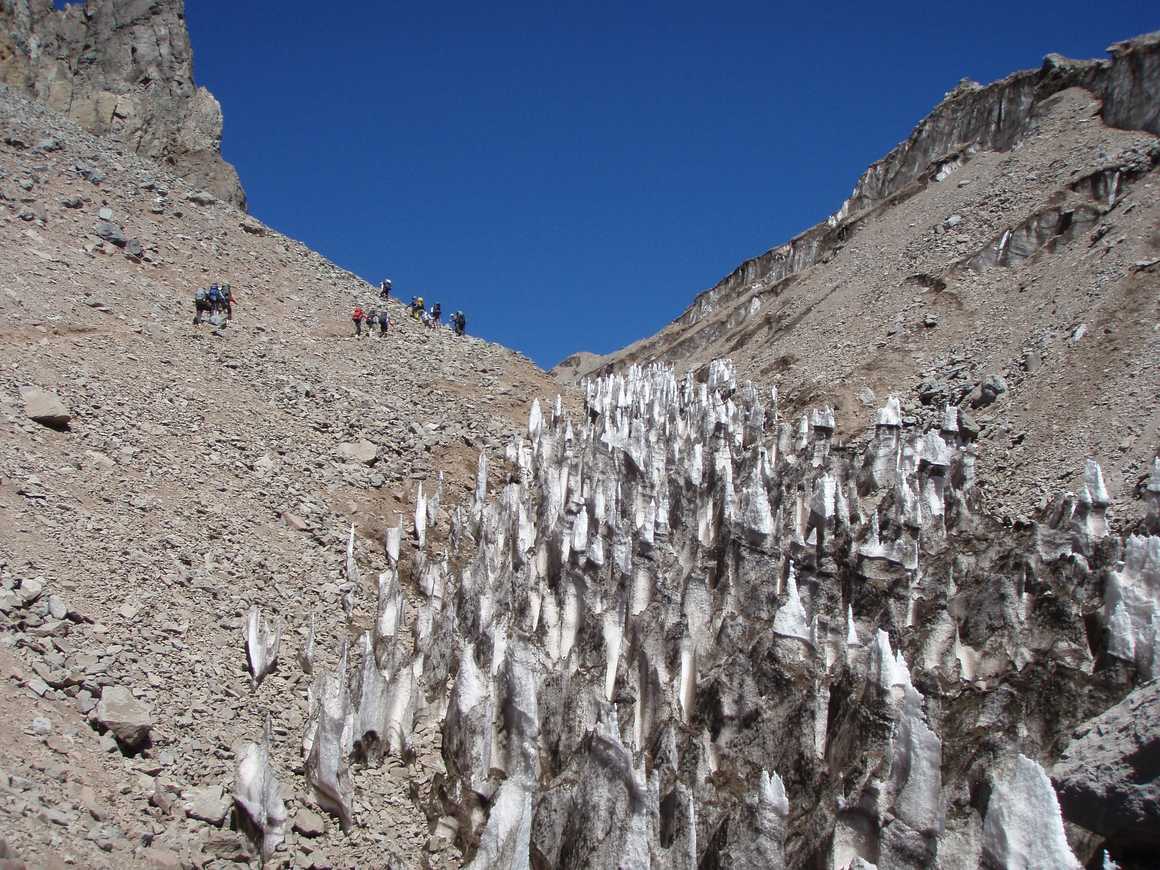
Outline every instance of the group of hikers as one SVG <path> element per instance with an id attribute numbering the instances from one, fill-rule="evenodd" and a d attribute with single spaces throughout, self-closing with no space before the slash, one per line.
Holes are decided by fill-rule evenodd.
<path id="1" fill-rule="evenodd" d="M 442 316 L 442 308 L 440 303 L 435 303 L 428 312 L 423 296 L 413 296 L 409 305 L 411 317 L 429 328 L 435 329 L 440 325 Z M 448 318 L 448 323 L 458 337 L 465 333 L 466 325 L 466 318 L 462 311 L 458 310 Z"/>
<path id="2" fill-rule="evenodd" d="M 356 337 L 363 335 L 363 325 L 366 324 L 368 336 L 373 334 L 374 327 L 378 324 L 380 337 L 388 332 L 390 324 L 388 313 L 385 304 L 381 312 L 371 308 L 368 312 L 360 305 L 356 305 L 352 313 Z M 441 304 L 436 302 L 428 312 L 422 296 L 413 296 L 409 306 L 410 313 L 413 318 L 429 328 L 434 329 L 440 325 L 442 314 Z M 448 323 L 457 336 L 464 336 L 466 329 L 466 318 L 462 311 L 457 310 L 450 317 Z M 385 279 L 381 282 L 379 297 L 384 303 L 391 298 L 392 283 L 390 279 Z"/>
<path id="3" fill-rule="evenodd" d="M 222 327 L 233 317 L 233 305 L 237 302 L 228 283 L 216 282 L 207 287 L 196 290 L 194 302 L 195 310 L 193 325 L 201 325 L 204 316 L 213 326 Z M 380 285 L 379 297 L 384 303 L 381 310 L 372 308 L 368 311 L 357 304 L 352 313 L 356 337 L 362 336 L 364 323 L 368 336 L 374 334 L 374 328 L 378 327 L 380 336 L 386 335 L 390 326 L 389 315 L 385 304 L 390 298 L 392 286 L 390 279 L 384 279 Z M 409 307 L 411 316 L 432 330 L 440 326 L 442 315 L 441 303 L 435 303 L 428 312 L 422 296 L 413 296 Z M 464 336 L 466 329 L 466 318 L 462 311 L 457 310 L 449 319 L 449 325 L 457 336 Z"/>
<path id="4" fill-rule="evenodd" d="M 225 320 L 232 320 L 233 306 L 237 300 L 233 295 L 230 285 L 226 283 L 219 284 L 215 282 L 208 288 L 199 288 L 194 295 L 195 314 L 192 325 L 200 325 L 203 315 L 211 319 L 220 319 L 220 315 L 225 314 Z"/>
<path id="5" fill-rule="evenodd" d="M 353 312 L 352 317 L 355 327 L 356 337 L 362 335 L 363 324 L 366 324 L 368 336 L 373 335 L 374 326 L 380 327 L 380 336 L 386 335 L 390 325 L 388 313 L 385 306 L 380 312 L 373 308 L 366 312 L 361 306 L 356 306 Z"/>

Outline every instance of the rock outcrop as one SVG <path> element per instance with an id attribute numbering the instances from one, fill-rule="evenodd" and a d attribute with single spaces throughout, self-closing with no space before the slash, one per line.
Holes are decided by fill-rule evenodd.
<path id="1" fill-rule="evenodd" d="M 3 0 L 0 4 L 0 83 L 28 94 L 98 135 L 111 137 L 129 150 L 171 166 L 175 172 L 222 200 L 244 209 L 247 201 L 235 169 L 220 156 L 223 119 L 220 104 L 208 90 L 194 84 L 192 51 L 185 21 L 184 0 L 94 0 L 54 10 L 51 0 Z"/>
<path id="2" fill-rule="evenodd" d="M 1080 726 L 1060 761 L 1052 771 L 1063 809 L 1068 818 L 1090 830 L 1124 845 L 1127 851 L 1141 859 L 1152 857 L 1160 846 L 1160 681 L 1153 681 L 1136 689 L 1120 703 Z"/>

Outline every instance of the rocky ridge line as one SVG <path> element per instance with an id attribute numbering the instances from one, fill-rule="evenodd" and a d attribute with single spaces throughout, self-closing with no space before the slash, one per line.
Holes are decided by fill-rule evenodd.
<path id="1" fill-rule="evenodd" d="M 1109 46 L 1110 60 L 1075 61 L 1049 54 L 1040 70 L 1019 72 L 987 86 L 964 80 L 917 126 L 908 139 L 866 170 L 836 214 L 784 244 L 745 262 L 712 288 L 701 293 L 662 335 L 694 326 L 716 309 L 727 306 L 755 282 L 773 286 L 828 258 L 857 226 L 878 208 L 913 195 L 917 189 L 956 170 L 980 150 L 1004 151 L 1012 148 L 1027 131 L 1039 107 L 1056 93 L 1076 86 L 1090 91 L 1103 101 L 1102 117 L 1109 126 L 1160 134 L 1160 112 L 1152 95 L 1160 74 L 1160 33 L 1153 33 Z M 632 363 L 641 364 L 666 359 L 664 343 L 672 344 L 675 336 L 667 335 L 663 344 L 657 336 L 637 343 L 607 357 L 588 358 L 585 354 L 562 361 L 556 369 L 573 377 L 613 370 L 620 356 L 630 355 Z"/>

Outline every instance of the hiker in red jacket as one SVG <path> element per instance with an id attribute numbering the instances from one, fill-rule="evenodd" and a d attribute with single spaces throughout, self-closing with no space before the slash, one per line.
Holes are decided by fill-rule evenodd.
<path id="1" fill-rule="evenodd" d="M 365 313 L 361 306 L 356 306 L 353 312 L 352 317 L 355 327 L 357 337 L 361 336 L 362 325 L 365 318 Z"/>

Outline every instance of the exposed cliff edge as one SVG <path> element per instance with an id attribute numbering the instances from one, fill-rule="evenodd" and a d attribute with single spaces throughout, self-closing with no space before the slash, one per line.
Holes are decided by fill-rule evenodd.
<path id="1" fill-rule="evenodd" d="M 690 306 L 670 325 L 657 334 L 606 356 L 571 355 L 554 372 L 569 381 L 612 371 L 629 364 L 668 361 L 681 367 L 710 335 L 688 342 L 690 330 L 714 312 L 738 303 L 756 283 L 767 289 L 821 262 L 826 262 L 873 212 L 915 194 L 933 180 L 941 180 L 970 160 L 978 151 L 1008 151 L 1031 130 L 1037 113 L 1052 97 L 1069 88 L 1084 88 L 1102 101 L 1101 119 L 1110 127 L 1160 134 L 1160 105 L 1154 97 L 1160 78 L 1160 31 L 1111 45 L 1108 60 L 1077 61 L 1050 54 L 1038 70 L 1020 71 L 987 86 L 964 80 L 915 128 L 910 137 L 869 168 L 858 181 L 850 197 L 835 214 L 787 242 L 745 262 L 711 288 L 699 294 Z M 731 353 L 730 348 L 717 348 L 720 355 Z"/>
<path id="2" fill-rule="evenodd" d="M 55 11 L 50 0 L 0 0 L 0 82 L 26 93 L 98 135 L 110 137 L 134 152 L 171 166 L 179 174 L 224 201 L 245 209 L 246 197 L 235 169 L 220 154 L 223 120 L 220 104 L 207 89 L 194 85 L 190 39 L 185 21 L 184 0 L 90 0 Z"/>

